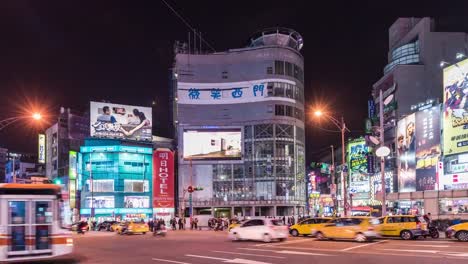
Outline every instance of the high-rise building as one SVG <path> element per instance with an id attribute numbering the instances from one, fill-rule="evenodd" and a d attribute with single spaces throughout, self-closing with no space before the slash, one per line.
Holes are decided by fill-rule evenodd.
<path id="1" fill-rule="evenodd" d="M 440 30 L 435 20 L 426 18 L 400 18 L 389 28 L 389 42 L 388 63 L 384 68 L 382 78 L 373 85 L 373 100 L 369 100 L 369 115 L 373 117 L 374 125 L 378 125 L 379 93 L 382 92 L 385 144 L 391 148 L 392 152 L 385 162 L 385 177 L 387 197 L 387 208 L 395 213 L 424 213 L 431 212 L 434 217 L 445 218 L 452 218 L 455 212 L 465 212 L 465 207 L 459 205 L 468 203 L 466 190 L 460 191 L 447 190 L 447 188 L 466 188 L 466 184 L 459 184 L 465 179 L 455 171 L 450 171 L 452 163 L 463 171 L 462 157 L 455 155 L 449 161 L 444 174 L 444 158 L 447 162 L 448 149 L 445 145 L 442 153 L 440 135 L 449 131 L 442 131 L 440 120 L 446 118 L 447 113 L 442 114 L 440 104 L 443 99 L 443 71 L 441 65 L 455 63 L 455 72 L 458 77 L 461 71 L 457 67 L 456 62 L 467 55 L 468 34 L 464 32 L 449 32 Z M 376 166 L 376 173 L 369 175 L 371 204 L 378 203 L 382 193 L 380 166 Z M 455 176 L 457 184 L 443 185 L 446 178 Z"/>
<path id="2" fill-rule="evenodd" d="M 291 29 L 275 28 L 259 32 L 252 37 L 247 47 L 238 49 L 232 49 L 222 52 L 204 53 L 183 45 L 177 46 L 172 77 L 173 118 L 176 140 L 178 144 L 178 188 L 179 209 L 193 207 L 193 214 L 211 213 L 216 216 L 226 216 L 243 215 L 247 216 L 300 215 L 305 213 L 305 155 L 304 116 L 304 61 L 300 51 L 303 45 L 303 40 L 300 34 Z M 191 198 L 186 191 L 189 186 L 200 187 L 204 190 L 193 192 Z"/>
<path id="3" fill-rule="evenodd" d="M 88 115 L 84 115 L 62 107 L 60 111 L 57 123 L 54 124 L 46 130 L 46 174 L 49 179 L 53 180 L 59 177 L 65 177 L 68 175 L 69 167 L 69 151 L 79 151 L 80 147 L 83 143 L 85 138 L 89 136 L 89 119 Z"/>
<path id="4" fill-rule="evenodd" d="M 468 45 L 468 34 L 463 32 L 443 32 L 437 31 L 437 26 L 434 20 L 430 18 L 412 18 L 400 18 L 389 28 L 389 40 L 388 63 L 383 70 L 384 75 L 373 85 L 373 102 L 368 102 L 373 114 L 378 115 L 379 93 L 382 89 L 384 100 L 393 95 L 393 100 L 389 100 L 384 108 L 384 118 L 386 130 L 385 141 L 393 143 L 395 134 L 393 128 L 400 118 L 414 112 L 413 106 L 430 100 L 442 102 L 442 71 L 440 65 L 442 61 L 454 61 L 457 53 L 466 53 Z"/>

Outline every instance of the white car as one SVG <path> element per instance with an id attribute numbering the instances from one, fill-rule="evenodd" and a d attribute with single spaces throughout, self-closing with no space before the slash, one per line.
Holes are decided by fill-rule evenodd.
<path id="1" fill-rule="evenodd" d="M 273 240 L 277 240 L 282 241 L 286 240 L 289 234 L 287 226 L 283 225 L 281 220 L 265 218 L 266 219 L 252 219 L 245 222 L 240 226 L 232 228 L 229 232 L 229 236 L 233 241 L 246 240 L 259 240 L 267 243 Z"/>

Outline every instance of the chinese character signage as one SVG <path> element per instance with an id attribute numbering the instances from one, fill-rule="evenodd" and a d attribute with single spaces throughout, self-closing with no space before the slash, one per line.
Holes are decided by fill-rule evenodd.
<path id="1" fill-rule="evenodd" d="M 91 137 L 108 138 L 125 139 L 143 141 L 148 141 L 152 140 L 152 108 L 148 107 L 135 106 L 107 103 L 95 102 L 91 102 L 90 107 L 90 133 Z"/>
<path id="2" fill-rule="evenodd" d="M 267 88 L 267 83 L 276 80 L 272 79 L 265 79 L 261 80 L 247 81 L 242 82 L 220 83 L 190 83 L 178 82 L 178 93 L 177 95 L 178 103 L 187 104 L 225 104 L 243 102 L 253 102 L 265 99 L 268 95 Z M 285 81 L 285 82 L 295 86 L 295 82 L 291 81 Z"/>
<path id="3" fill-rule="evenodd" d="M 441 154 L 440 139 L 440 110 L 439 106 L 436 106 L 416 113 L 416 159 L 416 191 L 435 190 L 436 188 L 436 168 Z"/>
<path id="4" fill-rule="evenodd" d="M 468 91 L 468 59 L 467 59 L 444 69 L 443 74 L 443 84 L 444 88 L 443 95 L 443 129 L 444 133 L 443 137 L 444 155 L 450 155 L 464 152 L 468 152 Z"/>
<path id="5" fill-rule="evenodd" d="M 38 163 L 43 164 L 46 162 L 46 148 L 45 144 L 46 142 L 46 138 L 44 134 L 39 134 L 38 139 Z"/>
<path id="6" fill-rule="evenodd" d="M 168 149 L 157 149 L 153 155 L 153 208 L 175 208 L 174 197 L 174 153 Z"/>
<path id="7" fill-rule="evenodd" d="M 397 169 L 398 167 L 399 191 L 402 192 L 411 192 L 416 190 L 416 162 L 415 155 L 416 151 L 415 128 L 416 127 L 415 114 L 412 114 L 398 121 L 397 132 L 397 148 L 398 160 Z"/>

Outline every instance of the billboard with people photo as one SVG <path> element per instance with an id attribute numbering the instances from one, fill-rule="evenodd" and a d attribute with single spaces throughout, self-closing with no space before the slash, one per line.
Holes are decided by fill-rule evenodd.
<path id="1" fill-rule="evenodd" d="M 398 121 L 397 140 L 398 166 L 398 170 L 399 188 L 400 192 L 411 192 L 416 190 L 416 161 L 415 156 L 416 150 L 415 131 L 416 125 L 415 114 L 412 114 Z"/>
<path id="2" fill-rule="evenodd" d="M 133 106 L 108 103 L 94 102 L 90 102 L 90 133 L 92 137 L 108 138 L 125 139 L 141 141 L 152 141 L 152 109 L 149 107 Z"/>
<path id="3" fill-rule="evenodd" d="M 443 139 L 444 155 L 450 155 L 464 152 L 468 152 L 468 69 L 468 59 L 457 63 L 444 69 L 443 74 L 443 84 L 444 88 L 443 95 L 443 132 Z"/>

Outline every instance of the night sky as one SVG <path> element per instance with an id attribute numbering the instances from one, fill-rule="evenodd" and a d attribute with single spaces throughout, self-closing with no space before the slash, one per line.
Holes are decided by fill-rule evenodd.
<path id="1" fill-rule="evenodd" d="M 156 135 L 169 137 L 168 78 L 173 59 L 173 45 L 175 40 L 186 41 L 189 28 L 159 0 L 147 1 L 26 1 L 0 1 L 0 120 L 40 105 L 42 110 L 48 112 L 50 122 L 54 121 L 61 105 L 81 111 L 87 110 L 90 100 L 149 106 L 156 101 L 153 119 Z M 468 32 L 468 1 L 184 1 L 166 0 L 218 51 L 245 46 L 251 34 L 263 28 L 278 26 L 293 28 L 304 37 L 304 47 L 302 51 L 305 61 L 305 91 L 307 108 L 317 102 L 326 103 L 336 116 L 344 115 L 347 124 L 356 136 L 362 133 L 372 84 L 382 77 L 388 49 L 388 27 L 399 17 L 420 16 L 432 16 L 439 20 L 441 28 Z M 23 122 L 0 131 L 0 145 L 13 151 L 28 152 L 37 152 L 37 133 L 46 126 L 34 127 Z M 340 144 L 339 134 L 326 132 L 315 127 L 308 118 L 306 132 L 308 162 L 318 157 L 319 153 L 333 144 Z M 321 124 L 329 130 L 334 127 Z"/>

